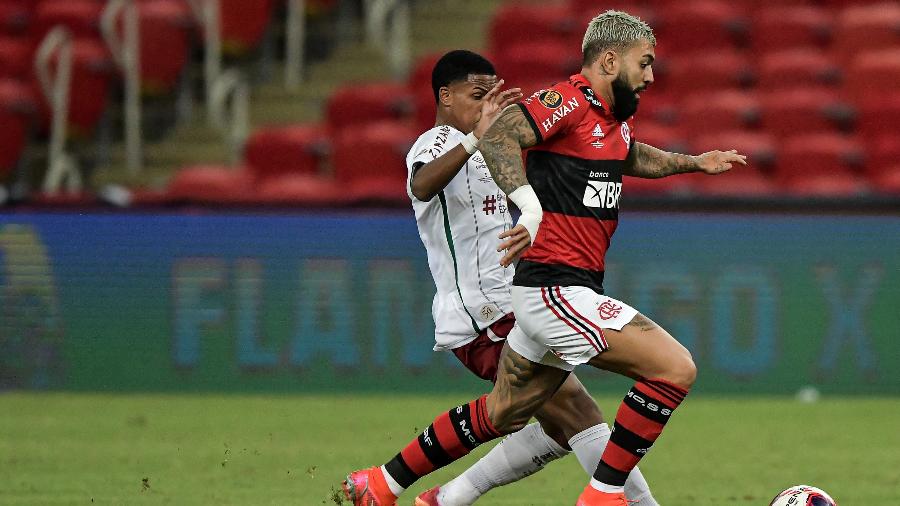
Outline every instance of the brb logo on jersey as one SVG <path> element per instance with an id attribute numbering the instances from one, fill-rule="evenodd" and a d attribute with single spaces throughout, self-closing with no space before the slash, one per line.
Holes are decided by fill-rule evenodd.
<path id="1" fill-rule="evenodd" d="M 588 207 L 599 208 L 618 208 L 622 185 L 621 183 L 589 179 L 585 191 L 583 199 L 583 204 Z M 604 172 L 590 171 L 590 178 L 609 178 L 609 172 Z"/>

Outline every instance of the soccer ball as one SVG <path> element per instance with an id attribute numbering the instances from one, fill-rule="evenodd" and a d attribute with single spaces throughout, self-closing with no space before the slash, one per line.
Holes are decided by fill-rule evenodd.
<path id="1" fill-rule="evenodd" d="M 837 506 L 836 501 L 830 497 L 827 493 L 818 488 L 806 485 L 795 485 L 781 492 L 771 501 L 770 506 Z"/>

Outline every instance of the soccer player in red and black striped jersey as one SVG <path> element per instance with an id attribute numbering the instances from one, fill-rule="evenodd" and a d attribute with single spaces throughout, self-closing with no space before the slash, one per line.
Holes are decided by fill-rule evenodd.
<path id="1" fill-rule="evenodd" d="M 367 506 L 393 505 L 397 497 L 392 489 L 406 487 L 424 475 L 459 458 L 484 442 L 521 429 L 578 365 L 585 364 L 622 374 L 636 380 L 617 412 L 613 432 L 590 481 L 575 506 L 628 506 L 623 488 L 629 472 L 650 449 L 695 381 L 696 369 L 689 351 L 665 330 L 633 308 L 603 293 L 604 258 L 616 227 L 623 176 L 658 178 L 686 172 L 722 173 L 747 160 L 735 151 L 713 151 L 694 156 L 666 152 L 636 141 L 634 119 L 640 95 L 652 82 L 656 40 L 651 28 L 639 19 L 621 11 L 607 11 L 590 21 L 583 43 L 582 72 L 505 110 L 478 143 L 494 181 L 523 212 L 515 227 L 501 234 L 504 266 L 518 260 L 511 293 L 516 319 L 500 357 L 496 382 L 491 393 L 439 415 L 431 426 L 380 469 L 387 470 L 369 476 L 369 484 L 377 490 L 368 496 Z M 527 176 L 522 165 L 522 149 L 528 147 Z"/>

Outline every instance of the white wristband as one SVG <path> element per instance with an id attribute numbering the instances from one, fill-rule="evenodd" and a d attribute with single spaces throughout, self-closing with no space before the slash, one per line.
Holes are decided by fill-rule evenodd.
<path id="1" fill-rule="evenodd" d="M 526 184 L 516 189 L 508 195 L 509 199 L 520 209 L 521 215 L 517 223 L 522 225 L 529 231 L 531 243 L 533 244 L 537 233 L 538 227 L 542 220 L 543 211 L 540 202 L 531 185 Z"/>
<path id="2" fill-rule="evenodd" d="M 471 155 L 475 153 L 478 148 L 478 144 L 479 140 L 474 134 L 474 132 L 471 132 L 462 139 L 461 143 L 467 153 Z"/>

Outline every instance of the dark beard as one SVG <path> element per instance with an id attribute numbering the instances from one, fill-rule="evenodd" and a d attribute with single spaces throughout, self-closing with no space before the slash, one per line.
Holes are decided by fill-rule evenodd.
<path id="1" fill-rule="evenodd" d="M 635 114 L 639 103 L 639 99 L 634 90 L 630 88 L 620 75 L 612 83 L 612 88 L 614 104 L 612 112 L 615 119 L 619 122 L 623 122 Z"/>

